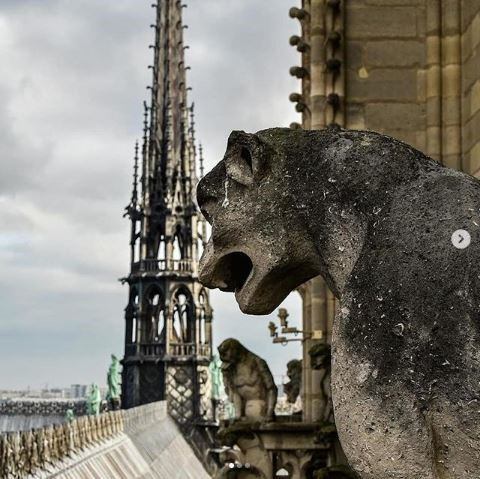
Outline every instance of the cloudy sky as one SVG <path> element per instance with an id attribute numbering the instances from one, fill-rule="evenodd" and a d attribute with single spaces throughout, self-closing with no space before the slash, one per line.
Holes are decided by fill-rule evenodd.
<path id="1" fill-rule="evenodd" d="M 72 383 L 104 382 L 110 353 L 123 354 L 124 319 L 123 314 L 128 291 L 116 280 L 128 272 L 128 222 L 121 217 L 130 195 L 133 143 L 141 134 L 142 102 L 146 97 L 151 55 L 153 11 L 150 0 L 0 0 L 0 57 L 3 65 L 0 80 L 0 362 L 0 389 L 68 385 Z M 287 43 L 290 35 L 298 32 L 298 25 L 288 17 L 288 10 L 296 0 L 189 0 L 185 15 L 188 64 L 192 67 L 188 80 L 197 113 L 197 137 L 203 142 L 208 170 L 221 159 L 229 132 L 233 129 L 253 131 L 272 126 L 285 126 L 298 119 L 287 95 L 299 87 L 287 70 L 298 61 L 296 51 Z M 286 347 L 271 344 L 267 329 L 268 317 L 251 317 L 240 314 L 232 295 L 216 291 L 211 294 L 215 315 L 215 343 L 233 335 L 267 359 L 276 375 L 283 374 L 285 362 L 299 354 L 298 342 Z M 295 292 L 285 303 L 293 318 L 299 320 L 300 301 Z"/>

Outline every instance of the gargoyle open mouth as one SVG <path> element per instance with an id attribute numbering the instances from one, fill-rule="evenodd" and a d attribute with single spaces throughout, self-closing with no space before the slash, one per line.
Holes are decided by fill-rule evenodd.
<path id="1" fill-rule="evenodd" d="M 200 281 L 207 287 L 213 289 L 217 288 L 226 292 L 233 292 L 242 312 L 249 314 L 269 314 L 276 305 L 278 297 L 285 297 L 283 289 L 278 293 L 278 288 L 267 287 L 265 282 L 275 265 L 270 254 L 264 258 L 260 251 L 252 252 L 252 256 L 246 253 L 234 249 L 215 251 L 212 242 L 208 242 L 200 261 L 199 276 Z M 281 283 L 281 279 L 276 282 Z"/>
<path id="2" fill-rule="evenodd" d="M 253 269 L 253 264 L 249 256 L 241 252 L 233 252 L 222 257 L 216 264 L 213 276 L 218 279 L 219 289 L 228 292 L 237 292 L 241 290 L 247 281 L 251 274 Z"/>

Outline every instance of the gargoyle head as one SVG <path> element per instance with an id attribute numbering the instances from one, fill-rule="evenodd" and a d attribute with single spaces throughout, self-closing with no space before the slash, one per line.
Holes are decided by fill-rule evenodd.
<path id="1" fill-rule="evenodd" d="M 222 369 L 225 370 L 230 368 L 240 362 L 248 351 L 238 340 L 231 338 L 225 340 L 219 345 L 218 349 L 220 358 L 222 362 Z"/>
<path id="2" fill-rule="evenodd" d="M 241 311 L 251 314 L 269 314 L 295 288 L 318 273 L 318 256 L 313 243 L 306 240 L 305 225 L 299 210 L 307 208 L 290 185 L 296 169 L 294 158 L 299 154 L 297 146 L 303 132 L 276 128 L 251 134 L 235 130 L 230 136 L 224 159 L 200 181 L 197 192 L 198 204 L 206 219 L 212 226 L 212 234 L 200 262 L 200 281 L 208 287 L 234 292 Z M 299 176 L 294 179 L 298 188 Z"/>
<path id="3" fill-rule="evenodd" d="M 302 360 L 295 359 L 291 360 L 287 363 L 287 375 L 289 379 L 297 379 L 301 377 L 302 371 Z"/>
<path id="4" fill-rule="evenodd" d="M 331 365 L 331 346 L 326 343 L 318 343 L 311 347 L 308 352 L 310 357 L 311 365 L 312 369 L 316 370 L 323 369 L 330 369 Z"/>

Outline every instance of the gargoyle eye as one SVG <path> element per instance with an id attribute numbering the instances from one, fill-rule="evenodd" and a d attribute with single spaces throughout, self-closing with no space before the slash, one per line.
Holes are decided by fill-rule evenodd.
<path id="1" fill-rule="evenodd" d="M 250 151 L 246 146 L 238 145 L 228 151 L 225 160 L 225 164 L 227 176 L 237 182 L 245 186 L 249 186 L 253 184 L 254 178 L 254 167 L 252 155 Z"/>

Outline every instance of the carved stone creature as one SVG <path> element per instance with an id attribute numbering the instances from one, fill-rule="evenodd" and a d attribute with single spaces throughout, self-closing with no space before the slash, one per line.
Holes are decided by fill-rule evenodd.
<path id="1" fill-rule="evenodd" d="M 213 231 L 201 261 L 200 280 L 207 286 L 234 292 L 243 313 L 270 314 L 291 290 L 318 274 L 322 275 L 340 302 L 333 333 L 332 390 L 336 424 L 346 456 L 363 479 L 470 479 L 480 472 L 480 225 L 480 183 L 476 178 L 444 167 L 406 144 L 373 132 L 334 130 L 312 131 L 272 129 L 252 134 L 232 132 L 225 157 L 198 185 L 198 202 Z"/>
<path id="2" fill-rule="evenodd" d="M 299 396 L 301 390 L 302 378 L 302 361 L 297 359 L 293 359 L 287 363 L 287 375 L 290 380 L 288 383 L 284 384 L 284 390 L 286 394 L 288 403 L 294 404 Z"/>
<path id="3" fill-rule="evenodd" d="M 318 343 L 308 350 L 311 362 L 311 368 L 315 370 L 321 371 L 320 388 L 321 402 L 323 410 L 320 416 L 324 422 L 332 423 L 334 422 L 333 413 L 333 409 L 331 387 L 331 348 L 329 344 L 323 343 Z"/>
<path id="4" fill-rule="evenodd" d="M 230 338 L 222 342 L 218 348 L 221 361 L 225 390 L 230 400 L 235 406 L 236 418 L 244 418 L 256 420 L 272 420 L 274 416 L 274 410 L 277 399 L 277 388 L 274 382 L 273 377 L 266 362 L 243 346 L 239 341 Z"/>

